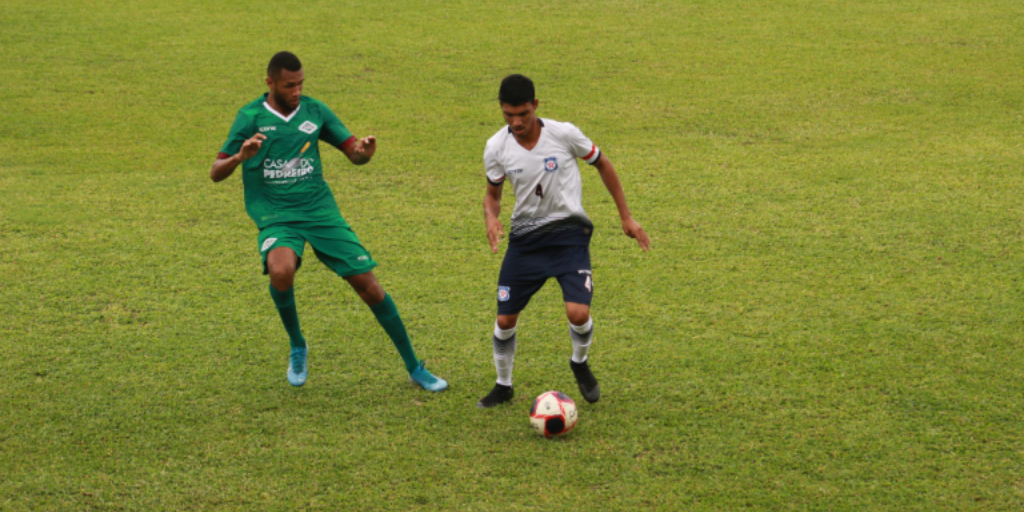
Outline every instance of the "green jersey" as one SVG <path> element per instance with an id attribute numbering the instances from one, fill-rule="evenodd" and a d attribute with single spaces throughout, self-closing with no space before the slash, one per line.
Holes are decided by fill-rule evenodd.
<path id="1" fill-rule="evenodd" d="M 301 221 L 335 220 L 341 218 L 337 204 L 329 187 L 323 178 L 318 141 L 322 140 L 340 149 L 354 142 L 355 138 L 328 107 L 320 101 L 305 96 L 301 97 L 299 107 L 287 117 L 273 110 L 267 102 L 265 95 L 240 109 L 219 156 L 225 158 L 238 153 L 244 141 L 259 133 L 267 137 L 254 157 L 241 163 L 246 211 L 260 229 L 274 224 Z"/>

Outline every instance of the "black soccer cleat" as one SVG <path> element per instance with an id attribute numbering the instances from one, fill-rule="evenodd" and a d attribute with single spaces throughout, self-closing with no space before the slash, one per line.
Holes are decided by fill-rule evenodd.
<path id="1" fill-rule="evenodd" d="M 570 361 L 571 367 L 577 382 L 580 391 L 583 397 L 590 403 L 594 403 L 598 401 L 600 397 L 600 389 L 597 381 L 590 369 L 587 362 L 578 363 Z"/>
<path id="2" fill-rule="evenodd" d="M 505 386 L 500 384 L 496 384 L 489 394 L 479 400 L 477 404 L 477 408 L 490 408 L 503 403 L 511 401 L 514 395 L 513 388 L 512 386 Z"/>

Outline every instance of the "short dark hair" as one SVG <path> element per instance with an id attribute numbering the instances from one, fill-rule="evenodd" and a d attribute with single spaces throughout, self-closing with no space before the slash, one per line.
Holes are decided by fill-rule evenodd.
<path id="1" fill-rule="evenodd" d="M 531 79 L 521 74 L 512 74 L 503 79 L 500 86 L 498 98 L 500 102 L 513 106 L 518 106 L 535 101 L 535 92 L 534 85 Z"/>
<path id="2" fill-rule="evenodd" d="M 278 76 L 283 69 L 293 72 L 296 72 L 302 69 L 301 62 L 295 54 L 287 51 L 282 51 L 275 54 L 271 59 L 267 68 L 267 76 L 272 78 Z"/>

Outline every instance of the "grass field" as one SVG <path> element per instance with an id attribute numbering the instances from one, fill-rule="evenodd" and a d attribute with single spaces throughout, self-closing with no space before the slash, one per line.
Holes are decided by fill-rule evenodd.
<path id="1" fill-rule="evenodd" d="M 1024 235 L 1024 5 L 1018 0 L 777 1 L 305 2 L 92 1 L 6 0 L 0 6 L 0 199 L 0 371 L 0 510 L 35 510 L 1021 510 L 1024 506 Z M 532 396 L 557 388 L 579 398 L 568 364 L 570 346 L 557 285 L 549 283 L 521 317 L 514 405 L 482 412 L 473 405 L 494 383 L 490 338 L 499 255 L 491 255 L 483 229 L 483 145 L 503 123 L 495 98 L 501 77 L 522 71 L 537 81 L 541 115 L 579 125 L 615 163 L 636 217 L 653 239 L 647 255 L 619 231 L 614 205 L 594 171 L 584 168 L 584 203 L 597 228 L 592 247 L 596 285 L 593 367 L 605 393 L 599 404 L 580 404 L 580 423 L 569 437 L 549 442 L 532 434 L 526 416 Z M 381 265 L 375 272 L 398 304 L 420 356 L 453 387 L 435 396 L 412 387 L 390 342 L 356 294 L 312 257 L 297 277 L 296 294 L 304 331 L 312 346 L 309 383 L 297 390 L 285 383 L 288 343 L 260 272 L 255 227 L 244 212 L 240 178 L 213 185 L 207 174 L 238 108 L 262 94 L 265 62 L 279 49 L 294 50 L 305 62 L 306 94 L 326 102 L 357 135 L 376 134 L 380 150 L 369 166 L 352 167 L 338 151 L 325 155 L 325 172 L 345 216 Z M 514 199 L 506 194 L 502 216 L 506 224 Z"/>

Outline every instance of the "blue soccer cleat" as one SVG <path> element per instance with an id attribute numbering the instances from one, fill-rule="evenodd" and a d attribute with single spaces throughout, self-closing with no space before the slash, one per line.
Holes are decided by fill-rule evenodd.
<path id="1" fill-rule="evenodd" d="M 448 383 L 443 379 L 437 377 L 430 373 L 425 367 L 425 361 L 421 361 L 418 367 L 410 373 L 410 379 L 427 391 L 436 392 L 442 391 L 448 388 Z"/>
<path id="2" fill-rule="evenodd" d="M 305 384 L 307 377 L 307 361 L 308 347 L 294 347 L 291 349 L 290 362 L 287 374 L 288 381 L 292 386 L 299 387 Z"/>

